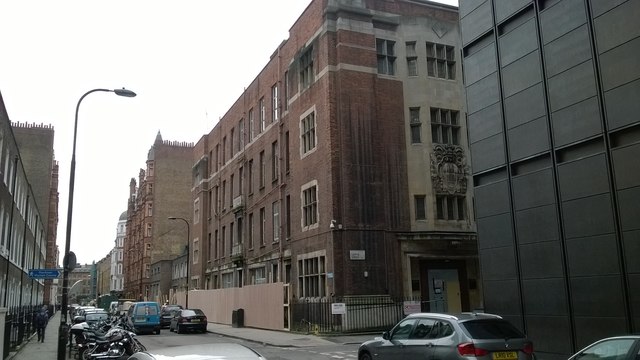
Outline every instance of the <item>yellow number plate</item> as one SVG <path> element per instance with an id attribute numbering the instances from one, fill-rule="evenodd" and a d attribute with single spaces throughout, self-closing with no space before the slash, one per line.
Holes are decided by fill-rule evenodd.
<path id="1" fill-rule="evenodd" d="M 197 323 L 195 322 L 200 322 L 200 320 L 198 319 L 192 319 L 191 322 Z"/>
<path id="2" fill-rule="evenodd" d="M 493 360 L 517 360 L 518 358 L 517 352 L 513 351 L 510 351 L 506 352 L 493 352 L 492 357 Z"/>

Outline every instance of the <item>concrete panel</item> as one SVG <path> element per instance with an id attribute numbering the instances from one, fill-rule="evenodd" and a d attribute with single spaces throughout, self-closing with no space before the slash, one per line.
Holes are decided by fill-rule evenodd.
<path id="1" fill-rule="evenodd" d="M 477 219 L 477 226 L 478 236 L 484 239 L 477 244 L 480 249 L 507 246 L 511 246 L 514 244 L 514 240 L 512 228 L 512 220 L 509 212 L 504 214 L 501 214 Z"/>
<path id="2" fill-rule="evenodd" d="M 554 283 L 564 276 L 562 253 L 561 247 L 559 241 L 549 241 L 547 242 L 533 243 L 520 246 L 520 257 L 521 275 L 523 279 L 541 279 L 550 280 Z M 548 310 L 539 309 L 535 311 L 528 307 L 527 313 L 541 315 L 556 315 L 565 313 L 566 307 L 554 306 L 550 307 L 546 304 L 547 300 L 536 298 L 531 300 L 536 303 L 542 300 L 542 306 Z M 540 296 L 548 297 L 548 294 L 540 293 Z M 548 301 L 553 301 L 549 298 Z"/>
<path id="3" fill-rule="evenodd" d="M 506 161 L 503 135 L 501 133 L 471 145 L 472 153 L 474 154 L 472 158 L 472 166 L 473 172 L 479 172 L 499 166 L 504 165 Z"/>
<path id="4" fill-rule="evenodd" d="M 638 254 L 640 254 L 640 230 L 634 230 L 632 231 L 627 231 L 623 232 L 622 236 L 623 240 L 624 252 L 626 271 L 631 274 L 631 273 L 640 275 L 640 261 L 638 261 Z M 636 289 L 640 292 L 640 288 Z"/>
<path id="5" fill-rule="evenodd" d="M 498 182 L 483 186 L 477 187 L 474 189 L 476 202 L 477 214 L 477 219 L 511 212 L 510 211 L 508 183 L 505 181 Z"/>
<path id="6" fill-rule="evenodd" d="M 500 59 L 501 65 L 503 67 L 538 49 L 537 29 L 535 19 L 534 17 L 517 28 L 507 33 L 499 38 Z"/>
<path id="7" fill-rule="evenodd" d="M 516 280 L 501 280 L 493 281 L 489 280 L 487 281 L 483 281 L 484 289 L 484 299 L 485 311 L 489 312 L 498 313 L 502 315 L 511 314 L 521 314 L 520 301 L 520 294 Z"/>
<path id="8" fill-rule="evenodd" d="M 637 113 L 638 115 L 640 112 L 640 88 L 640 80 L 636 80 L 616 88 L 609 91 L 605 92 L 605 97 L 607 120 L 610 130 L 614 130 L 638 121 Z"/>
<path id="9" fill-rule="evenodd" d="M 630 290 L 629 291 L 630 302 L 630 306 L 632 314 L 640 314 L 640 274 L 637 273 L 629 275 L 628 280 Z M 636 326 L 640 324 L 640 316 L 636 315 L 633 320 Z"/>
<path id="10" fill-rule="evenodd" d="M 542 83 L 539 83 L 531 87 L 505 99 L 504 101 L 505 115 L 505 120 L 508 129 L 518 126 L 545 115 L 546 113 L 545 101 Z"/>
<path id="11" fill-rule="evenodd" d="M 466 16 L 478 7 L 484 3 L 484 1 L 472 0 L 459 0 L 459 14 L 460 18 L 462 18 Z"/>
<path id="12" fill-rule="evenodd" d="M 553 77 L 561 72 L 592 58 L 588 28 L 585 24 L 549 43 L 544 48 L 544 54 L 547 77 Z"/>
<path id="13" fill-rule="evenodd" d="M 621 229 L 625 231 L 630 230 L 635 230 L 640 229 L 640 186 L 618 191 L 618 199 L 620 218 Z"/>
<path id="14" fill-rule="evenodd" d="M 502 75 L 503 91 L 504 97 L 508 97 L 514 94 L 530 87 L 540 82 L 541 80 L 541 73 L 539 51 L 535 51 L 503 68 Z"/>
<path id="15" fill-rule="evenodd" d="M 632 187 L 640 186 L 640 166 L 638 166 L 638 159 L 640 159 L 640 144 L 635 144 L 633 145 L 619 148 L 612 151 L 612 158 L 616 184 L 616 189 L 624 189 Z"/>
<path id="16" fill-rule="evenodd" d="M 620 317 L 624 316 L 624 305 L 622 297 L 622 278 L 618 275 L 605 276 L 571 277 L 570 282 L 571 296 L 574 313 L 576 316 L 595 317 Z"/>
<path id="17" fill-rule="evenodd" d="M 567 239 L 571 238 L 592 236 L 613 233 L 614 231 L 614 224 L 612 211 L 610 193 L 564 202 L 562 205 L 562 209 L 564 220 L 565 235 Z"/>
<path id="18" fill-rule="evenodd" d="M 570 320 L 568 316 L 540 316 L 526 315 L 527 329 L 527 335 L 529 338 L 536 339 L 534 346 L 537 358 L 551 359 L 555 359 L 546 353 L 566 354 L 559 359 L 566 360 L 572 352 L 570 341 L 566 340 L 571 338 L 571 331 Z M 540 293 L 548 295 L 547 291 L 541 291 Z"/>
<path id="19" fill-rule="evenodd" d="M 594 155 L 583 159 L 562 164 L 558 166 L 558 179 L 561 199 L 564 201 L 605 193 L 609 191 L 609 186 L 607 166 L 604 154 Z"/>
<path id="20" fill-rule="evenodd" d="M 544 45 L 552 41 L 587 22 L 586 21 L 586 11 L 583 0 L 565 0 L 547 8 L 540 13 L 540 24 Z"/>
<path id="21" fill-rule="evenodd" d="M 469 142 L 472 144 L 487 138 L 498 134 L 502 132 L 503 126 L 500 104 L 497 103 L 468 116 L 467 124 L 469 135 Z"/>
<path id="22" fill-rule="evenodd" d="M 514 206 L 517 211 L 529 208 L 547 205 L 555 203 L 553 177 L 550 169 L 547 169 L 521 176 L 514 177 L 512 181 L 513 186 Z"/>
<path id="23" fill-rule="evenodd" d="M 618 258 L 618 250 L 615 234 L 604 235 L 591 237 L 570 239 L 566 241 L 568 269 L 572 277 L 592 276 L 607 275 L 615 275 L 620 272 L 620 268 Z"/>
<path id="24" fill-rule="evenodd" d="M 592 11 L 592 16 L 597 17 L 608 11 L 625 2 L 629 0 L 610 0 L 606 1 L 598 0 L 590 0 L 591 7 Z"/>
<path id="25" fill-rule="evenodd" d="M 600 55 L 601 70 L 603 86 L 603 90 L 607 91 L 619 86 L 640 78 L 640 37 L 617 47 L 606 53 Z M 640 26 L 636 25 L 639 29 Z"/>
<path id="26" fill-rule="evenodd" d="M 464 78 L 467 85 L 473 84 L 479 80 L 497 71 L 497 67 L 495 43 L 493 42 L 476 52 L 464 58 Z"/>
<path id="27" fill-rule="evenodd" d="M 514 247 L 508 246 L 504 247 L 490 249 L 486 249 L 479 251 L 480 261 L 482 264 L 482 278 L 486 280 L 511 280 L 517 277 L 517 271 L 515 260 Z"/>
<path id="28" fill-rule="evenodd" d="M 545 116 L 517 127 L 513 128 L 508 131 L 510 159 L 514 161 L 521 159 L 547 151 L 550 149 L 550 142 L 547 119 Z"/>
<path id="29" fill-rule="evenodd" d="M 594 21 L 595 35 L 598 53 L 601 54 L 615 47 L 625 43 L 635 38 L 640 36 L 640 26 L 638 26 L 638 20 L 640 17 L 640 2 L 636 0 L 628 1 L 614 8 L 610 11 L 598 17 Z M 601 1 L 607 3 L 611 1 Z"/>
<path id="30" fill-rule="evenodd" d="M 549 102 L 551 111 L 556 111 L 596 95 L 597 93 L 592 61 L 587 61 L 564 72 L 558 75 L 553 77 L 548 80 L 548 90 Z"/>
<path id="31" fill-rule="evenodd" d="M 602 133 L 602 125 L 598 101 L 598 97 L 593 97 L 552 113 L 552 121 L 554 144 L 557 147 L 562 146 L 588 138 Z"/>
<path id="32" fill-rule="evenodd" d="M 466 88 L 467 96 L 467 105 L 468 113 L 472 114 L 477 111 L 496 103 L 500 100 L 497 73 L 494 73 L 471 85 Z"/>
<path id="33" fill-rule="evenodd" d="M 492 16 L 491 1 L 487 1 L 482 4 L 460 19 L 460 26 L 463 31 L 462 36 L 462 41 L 463 45 L 467 44 L 471 41 L 478 35 L 484 33 L 492 28 L 493 24 Z"/>
<path id="34" fill-rule="evenodd" d="M 539 242 L 560 239 L 557 213 L 557 209 L 555 203 L 550 205 L 537 207 L 519 211 L 516 214 L 516 233 L 519 244 L 526 244 L 534 242 Z"/>
<path id="35" fill-rule="evenodd" d="M 495 8 L 495 12 L 496 22 L 498 23 L 502 21 L 524 7 L 532 2 L 532 0 L 494 0 Z"/>
<path id="36" fill-rule="evenodd" d="M 575 326 L 575 331 L 576 345 L 578 349 L 585 347 L 597 340 L 614 335 L 627 333 L 626 320 L 622 317 L 605 317 L 577 316 L 574 318 Z M 619 308 L 623 308 L 620 303 Z"/>

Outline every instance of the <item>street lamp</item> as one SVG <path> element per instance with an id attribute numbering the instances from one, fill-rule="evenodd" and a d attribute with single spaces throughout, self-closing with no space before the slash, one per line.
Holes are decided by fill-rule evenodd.
<path id="1" fill-rule="evenodd" d="M 186 275 L 187 279 L 186 284 L 185 308 L 189 309 L 188 304 L 189 282 L 190 281 L 189 276 L 189 270 L 190 246 L 190 225 L 188 221 L 184 218 L 178 217 L 168 217 L 169 220 L 180 220 L 184 221 L 187 226 L 187 249 L 186 270 Z"/>
<path id="2" fill-rule="evenodd" d="M 75 174 L 75 162 L 78 116 L 79 107 L 83 99 L 88 95 L 95 92 L 112 92 L 119 96 L 130 97 L 135 97 L 136 93 L 130 90 L 124 89 L 106 89 L 99 88 L 88 91 L 80 97 L 76 107 L 73 138 L 72 156 L 70 166 L 69 191 L 65 249 L 63 261 L 62 303 L 62 309 L 59 332 L 57 360 L 65 360 L 66 345 L 68 300 L 68 293 L 69 271 L 76 265 L 71 263 L 71 258 L 75 259 L 75 255 L 70 250 L 71 231 Z"/>

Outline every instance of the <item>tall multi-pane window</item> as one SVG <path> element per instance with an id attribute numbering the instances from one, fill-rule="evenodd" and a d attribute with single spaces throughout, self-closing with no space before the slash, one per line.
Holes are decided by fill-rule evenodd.
<path id="1" fill-rule="evenodd" d="M 266 168 L 265 161 L 265 154 L 264 150 L 259 153 L 259 184 L 260 188 L 264 187 L 265 185 Z"/>
<path id="2" fill-rule="evenodd" d="M 325 256 L 317 256 L 298 260 L 298 293 L 301 298 L 312 297 L 322 297 L 326 296 L 326 281 Z"/>
<path id="3" fill-rule="evenodd" d="M 214 252 L 213 257 L 214 259 L 218 259 L 219 257 L 219 242 L 220 244 L 219 233 L 217 229 L 216 229 L 214 233 L 214 243 L 213 250 Z"/>
<path id="4" fill-rule="evenodd" d="M 289 72 L 285 70 L 284 77 L 285 81 L 284 82 L 284 111 L 288 110 L 288 102 L 290 94 L 289 76 Z"/>
<path id="5" fill-rule="evenodd" d="M 416 47 L 416 42 L 406 42 L 406 48 L 407 68 L 408 76 L 417 76 L 418 74 L 417 58 Z"/>
<path id="6" fill-rule="evenodd" d="M 238 172 L 238 180 L 239 184 L 238 187 L 238 191 L 239 195 L 242 195 L 244 190 L 244 168 L 241 166 L 240 165 Z"/>
<path id="7" fill-rule="evenodd" d="M 248 216 L 248 230 L 247 237 L 248 249 L 252 249 L 254 245 L 254 216 L 251 212 Z"/>
<path id="8" fill-rule="evenodd" d="M 301 89 L 305 89 L 309 87 L 314 80 L 314 72 L 313 51 L 313 47 L 309 47 L 303 54 L 300 58 L 299 64 L 300 74 L 300 85 Z"/>
<path id="9" fill-rule="evenodd" d="M 411 143 L 416 144 L 421 143 L 421 131 L 420 108 L 410 108 L 410 123 Z"/>
<path id="10" fill-rule="evenodd" d="M 226 180 L 224 180 L 222 181 L 221 194 L 221 198 L 220 198 L 223 210 L 226 209 Z"/>
<path id="11" fill-rule="evenodd" d="M 315 112 L 311 112 L 301 120 L 301 140 L 302 154 L 305 154 L 315 148 L 316 144 L 315 127 Z"/>
<path id="12" fill-rule="evenodd" d="M 303 226 L 306 227 L 317 223 L 317 188 L 315 185 L 303 190 L 302 197 L 303 202 L 302 206 L 303 218 Z"/>
<path id="13" fill-rule="evenodd" d="M 259 133 L 263 132 L 265 130 L 266 126 L 266 106 L 265 102 L 264 97 L 259 100 Z"/>
<path id="14" fill-rule="evenodd" d="M 279 154 L 278 143 L 279 142 L 275 141 L 272 144 L 271 148 L 272 160 L 271 168 L 272 174 L 272 181 L 276 181 L 278 179 L 279 175 Z"/>
<path id="15" fill-rule="evenodd" d="M 230 137 L 229 135 L 230 142 L 229 146 L 230 154 L 230 158 L 233 158 L 233 156 L 236 152 L 235 143 L 235 128 L 231 128 L 230 131 Z"/>
<path id="16" fill-rule="evenodd" d="M 271 88 L 272 106 L 272 122 L 274 122 L 278 121 L 279 117 L 279 112 L 278 114 L 279 109 L 278 88 L 277 84 Z"/>
<path id="17" fill-rule="evenodd" d="M 436 195 L 436 202 L 437 218 L 441 220 L 466 220 L 466 214 L 465 197 L 457 195 Z"/>
<path id="18" fill-rule="evenodd" d="M 276 201 L 272 203 L 272 224 L 273 242 L 278 242 L 280 239 L 280 202 Z"/>
<path id="19" fill-rule="evenodd" d="M 260 235 L 259 233 L 260 239 L 260 245 L 263 246 L 265 245 L 265 224 L 266 220 L 265 213 L 265 209 L 264 207 L 259 209 L 259 229 Z"/>
<path id="20" fill-rule="evenodd" d="M 290 195 L 286 195 L 285 200 L 285 209 L 286 213 L 285 218 L 285 225 L 286 237 L 287 239 L 291 237 L 291 200 Z"/>
<path id="21" fill-rule="evenodd" d="M 244 148 L 245 142 L 245 136 L 244 119 L 241 119 L 238 124 L 239 138 L 239 148 L 242 149 Z"/>
<path id="22" fill-rule="evenodd" d="M 415 195 L 414 197 L 415 213 L 415 219 L 418 220 L 425 220 L 426 218 L 426 196 L 424 195 Z"/>
<path id="23" fill-rule="evenodd" d="M 249 129 L 250 137 L 250 142 L 255 136 L 255 132 L 254 113 L 253 108 L 250 108 L 248 112 Z"/>
<path id="24" fill-rule="evenodd" d="M 251 194 L 253 193 L 254 187 L 253 182 L 254 184 L 253 177 L 253 159 L 250 159 L 248 162 L 248 177 L 247 175 L 248 181 L 248 193 Z"/>
<path id="25" fill-rule="evenodd" d="M 376 39 L 376 46 L 378 69 L 379 74 L 395 75 L 395 62 L 396 58 L 394 48 L 396 43 L 393 41 L 382 39 Z"/>
<path id="26" fill-rule="evenodd" d="M 433 144 L 446 144 L 459 145 L 460 130 L 459 119 L 459 111 L 436 108 L 431 108 L 430 111 L 431 120 L 432 140 Z"/>
<path id="27" fill-rule="evenodd" d="M 148 204 L 147 202 L 147 216 L 152 216 L 153 214 L 153 203 L 149 202 Z"/>
<path id="28" fill-rule="evenodd" d="M 289 174 L 290 168 L 290 155 L 289 146 L 290 142 L 289 135 L 289 131 L 286 131 L 284 135 L 285 143 L 285 155 L 284 153 L 285 161 L 285 172 Z"/>
<path id="29" fill-rule="evenodd" d="M 222 226 L 221 231 L 221 239 L 220 244 L 221 248 L 220 251 L 220 255 L 223 259 L 224 258 L 226 254 L 225 249 L 226 251 L 226 227 L 224 226 Z"/>
<path id="30" fill-rule="evenodd" d="M 426 45 L 427 58 L 428 76 L 446 79 L 455 79 L 455 48 L 452 46 L 427 42 Z"/>
<path id="31" fill-rule="evenodd" d="M 230 210 L 233 206 L 234 190 L 234 174 L 231 174 L 230 176 L 229 189 L 229 206 Z"/>
<path id="32" fill-rule="evenodd" d="M 220 150 L 219 152 L 220 145 L 218 144 L 216 144 L 215 149 L 215 157 L 213 161 L 214 161 L 214 172 L 217 172 L 219 169 L 219 162 Z"/>

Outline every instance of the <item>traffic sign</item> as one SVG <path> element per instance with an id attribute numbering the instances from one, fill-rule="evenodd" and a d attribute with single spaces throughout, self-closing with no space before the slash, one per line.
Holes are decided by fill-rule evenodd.
<path id="1" fill-rule="evenodd" d="M 28 271 L 31 278 L 38 279 L 53 279 L 58 278 L 61 276 L 61 272 L 63 272 L 59 269 L 32 269 Z"/>

